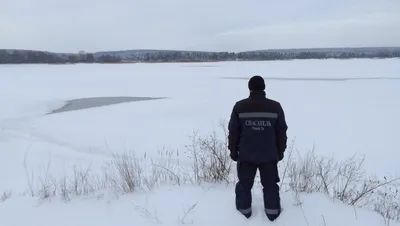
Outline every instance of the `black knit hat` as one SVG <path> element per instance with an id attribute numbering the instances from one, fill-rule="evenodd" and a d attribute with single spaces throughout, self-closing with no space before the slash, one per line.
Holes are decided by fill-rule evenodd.
<path id="1" fill-rule="evenodd" d="M 250 79 L 248 83 L 248 87 L 250 91 L 264 91 L 265 89 L 265 84 L 264 79 L 260 76 L 256 75 L 251 78 Z"/>

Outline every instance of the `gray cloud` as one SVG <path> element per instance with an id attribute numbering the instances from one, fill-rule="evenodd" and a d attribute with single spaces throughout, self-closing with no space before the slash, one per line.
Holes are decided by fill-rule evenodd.
<path id="1" fill-rule="evenodd" d="M 273 48 L 369 46 L 400 46 L 400 0 L 290 0 L 281 2 L 269 0 L 117 0 L 110 1 L 102 0 L 74 0 L 64 1 L 42 0 L 0 0 L 0 48 L 34 49 L 64 52 L 111 50 L 146 48 L 179 49 L 219 50 L 236 51 L 252 49 Z"/>

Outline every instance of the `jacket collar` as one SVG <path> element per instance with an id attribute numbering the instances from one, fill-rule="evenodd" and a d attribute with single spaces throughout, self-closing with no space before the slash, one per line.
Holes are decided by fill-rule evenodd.
<path id="1" fill-rule="evenodd" d="M 250 91 L 250 93 L 249 97 L 265 97 L 266 95 L 265 91 Z"/>

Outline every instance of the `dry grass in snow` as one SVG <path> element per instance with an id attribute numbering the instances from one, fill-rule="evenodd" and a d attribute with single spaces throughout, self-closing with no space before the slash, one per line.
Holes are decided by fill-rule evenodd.
<path id="1" fill-rule="evenodd" d="M 134 153 L 125 153 L 121 155 L 114 155 L 113 159 L 106 163 L 102 174 L 92 173 L 88 167 L 84 169 L 75 167 L 71 176 L 66 176 L 62 178 L 55 178 L 50 175 L 51 161 L 44 176 L 34 178 L 27 168 L 26 175 L 29 187 L 27 192 L 30 196 L 37 197 L 43 200 L 58 196 L 68 202 L 75 196 L 80 196 L 110 190 L 119 195 L 146 189 L 150 190 L 158 186 L 168 184 L 173 185 L 215 183 L 235 183 L 235 171 L 231 169 L 234 164 L 229 157 L 227 148 L 226 131 L 223 130 L 225 136 L 221 140 L 215 132 L 203 137 L 194 132 L 186 151 L 191 162 L 190 164 L 183 164 L 176 160 L 177 153 L 173 151 L 160 151 L 160 156 L 157 161 L 149 158 L 137 158 Z M 336 161 L 335 159 L 317 155 L 314 149 L 306 153 L 302 153 L 296 150 L 293 142 L 287 149 L 284 160 L 280 163 L 281 191 L 291 191 L 294 195 L 294 200 L 297 206 L 302 206 L 301 194 L 308 193 L 324 193 L 333 200 L 338 200 L 351 206 L 365 208 L 379 213 L 388 225 L 391 220 L 400 221 L 400 199 L 398 195 L 399 178 L 378 178 L 367 175 L 363 168 L 363 157 L 354 156 L 343 161 Z M 4 192 L 1 196 L 0 200 L 5 201 L 11 197 L 11 192 Z M 180 221 L 186 222 L 185 215 Z"/>

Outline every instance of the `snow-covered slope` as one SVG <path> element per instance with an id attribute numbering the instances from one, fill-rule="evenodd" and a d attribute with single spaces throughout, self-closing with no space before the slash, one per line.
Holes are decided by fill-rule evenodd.
<path id="1" fill-rule="evenodd" d="M 280 218 L 273 223 L 269 222 L 263 211 L 261 190 L 257 185 L 253 193 L 253 207 L 254 215 L 248 220 L 239 214 L 234 207 L 234 187 L 221 185 L 206 185 L 202 186 L 186 186 L 161 188 L 148 192 L 139 192 L 117 198 L 111 196 L 93 195 L 73 200 L 67 204 L 57 199 L 49 201 L 39 201 L 28 197 L 14 198 L 0 204 L 1 225 L 8 226 L 22 226 L 26 225 L 33 226 L 86 226 L 90 225 L 103 226 L 110 226 L 114 225 L 125 226 L 138 225 L 142 226 L 159 225 L 173 226 L 178 225 L 215 226 L 226 225 L 237 226 L 250 225 L 259 226 L 266 225 L 289 226 L 293 225 L 304 226 L 318 226 L 322 225 L 333 226 L 361 226 L 365 225 L 384 226 L 383 220 L 379 215 L 362 209 L 355 209 L 338 202 L 333 202 L 321 194 L 304 195 L 300 197 L 301 205 L 295 202 L 293 194 L 283 192 L 282 202 L 284 209 Z"/>
<path id="2" fill-rule="evenodd" d="M 187 177 L 184 172 L 189 172 L 192 161 L 188 156 L 188 146 L 193 130 L 199 129 L 200 134 L 206 135 L 216 128 L 221 119 L 227 119 L 235 101 L 248 95 L 247 80 L 242 80 L 258 73 L 266 78 L 268 96 L 279 100 L 285 109 L 289 126 L 289 139 L 296 139 L 295 162 L 315 145 L 315 152 L 320 156 L 332 156 L 338 161 L 347 159 L 354 155 L 365 155 L 364 167 L 369 175 L 376 174 L 378 179 L 397 177 L 400 171 L 396 154 L 400 109 L 399 95 L 400 85 L 400 65 L 397 59 L 385 60 L 347 60 L 259 62 L 242 62 L 189 64 L 58 65 L 9 65 L 0 67 L 0 91 L 0 190 L 1 194 L 0 213 L 0 226 L 17 226 L 34 225 L 43 226 L 66 225 L 70 226 L 89 225 L 151 225 L 154 217 L 148 216 L 156 213 L 161 225 L 178 225 L 186 210 L 197 202 L 196 206 L 184 220 L 195 225 L 265 225 L 267 219 L 262 213 L 261 197 L 258 182 L 254 190 L 255 215 L 248 222 L 235 211 L 233 183 L 225 184 L 210 183 L 200 186 L 189 183 L 177 184 L 175 164 L 187 169 L 178 177 Z M 275 225 L 371 225 L 382 226 L 386 223 L 378 213 L 364 209 L 355 209 L 329 197 L 320 192 L 297 196 L 295 192 L 284 189 L 281 193 L 285 211 Z M 145 184 L 138 190 L 130 194 L 116 196 L 112 186 L 105 186 L 99 181 L 92 181 L 95 175 L 104 176 L 104 168 L 113 158 L 114 153 L 133 152 L 141 165 L 149 162 L 142 159 L 153 160 L 152 165 L 162 164 L 156 171 L 148 164 L 146 172 L 157 176 L 162 168 L 174 169 L 163 181 L 175 180 L 174 186 L 163 183 L 151 189 Z M 50 115 L 44 114 L 72 99 L 107 96 L 127 96 L 168 97 L 162 100 L 129 103 Z M 64 203 L 62 181 L 67 174 L 68 191 L 74 190 L 74 177 L 83 186 L 76 189 L 80 194 L 94 191 L 94 193 L 76 197 L 72 194 L 68 203 Z M 377 207 L 396 203 L 398 196 L 384 199 Z M 90 169 L 90 184 L 85 176 L 85 169 Z M 57 193 L 55 197 L 52 193 L 56 187 Z M 397 211 L 395 206 L 387 208 Z M 33 190 L 36 197 L 30 197 Z"/>

